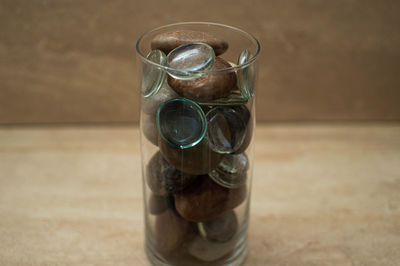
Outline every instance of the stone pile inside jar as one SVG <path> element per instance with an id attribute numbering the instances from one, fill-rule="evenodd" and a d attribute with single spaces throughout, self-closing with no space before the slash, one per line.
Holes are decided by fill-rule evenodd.
<path id="1" fill-rule="evenodd" d="M 221 57 L 228 49 L 228 42 L 204 32 L 182 30 L 159 34 L 151 41 L 151 51 L 146 58 L 150 61 L 143 65 L 142 96 L 142 130 L 146 138 L 160 149 L 149 161 L 146 168 L 146 182 L 152 193 L 148 204 L 149 212 L 155 216 L 155 228 L 151 234 L 156 250 L 161 256 L 170 261 L 188 260 L 190 264 L 215 261 L 229 256 L 238 241 L 240 228 L 235 208 L 244 203 L 247 196 L 247 188 L 246 184 L 249 161 L 245 152 L 249 145 L 252 137 L 253 119 L 250 112 L 253 94 L 254 71 L 249 67 L 238 68 Z M 246 64 L 252 58 L 250 53 L 246 48 L 238 57 L 238 65 Z"/>

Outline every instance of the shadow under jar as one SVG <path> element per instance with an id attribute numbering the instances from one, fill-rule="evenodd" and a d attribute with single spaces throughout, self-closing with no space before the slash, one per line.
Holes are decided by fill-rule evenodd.
<path id="1" fill-rule="evenodd" d="M 254 101 L 257 67 L 257 59 L 260 49 L 258 41 L 251 35 L 237 28 L 219 24 L 198 22 L 173 24 L 155 29 L 141 36 L 137 43 L 138 64 L 141 95 L 141 157 L 142 161 L 146 251 L 148 258 L 153 265 L 240 265 L 245 259 L 247 252 L 247 236 L 253 160 Z"/>

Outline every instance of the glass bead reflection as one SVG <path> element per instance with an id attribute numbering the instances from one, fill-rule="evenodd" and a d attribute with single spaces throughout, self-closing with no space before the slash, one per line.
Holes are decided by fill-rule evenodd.
<path id="1" fill-rule="evenodd" d="M 166 102 L 162 105 L 160 107 L 157 114 L 157 126 L 162 138 L 166 140 L 170 144 L 175 147 L 178 147 L 182 149 L 194 146 L 202 140 L 205 134 L 206 126 L 207 128 L 204 111 L 194 102 L 184 98 L 175 98 Z"/>
<path id="2" fill-rule="evenodd" d="M 238 86 L 243 96 L 248 99 L 252 98 L 254 95 L 254 84 L 255 80 L 254 71 L 254 64 L 249 65 L 245 66 L 244 67 L 238 70 L 237 74 Z M 245 49 L 239 56 L 238 61 L 238 65 L 241 65 L 246 63 L 250 60 L 252 56 L 249 50 Z"/>
<path id="3" fill-rule="evenodd" d="M 217 168 L 210 172 L 209 175 L 215 182 L 222 186 L 229 188 L 233 188 L 238 187 L 242 185 L 246 182 L 247 176 L 247 171 L 249 167 L 248 156 L 244 153 L 239 154 L 226 154 L 220 163 Z"/>
<path id="4" fill-rule="evenodd" d="M 247 108 L 243 106 L 237 106 L 238 108 L 231 107 L 227 106 L 217 106 L 212 109 L 208 112 L 206 116 L 208 123 L 207 134 L 207 138 L 211 149 L 219 153 L 225 154 L 232 153 L 239 149 L 244 140 L 245 136 L 248 119 L 241 113 L 241 109 Z"/>
<path id="5" fill-rule="evenodd" d="M 191 43 L 182 45 L 176 48 L 169 53 L 167 57 L 167 66 L 171 68 L 167 71 L 171 76 L 177 79 L 189 80 L 196 79 L 203 75 L 200 71 L 207 70 L 211 68 L 215 60 L 215 55 L 212 47 L 206 44 L 202 43 Z"/>
<path id="6" fill-rule="evenodd" d="M 142 93 L 144 97 L 150 97 L 157 93 L 164 81 L 165 77 L 165 71 L 157 66 L 149 63 L 143 63 L 143 69 L 141 89 Z M 146 58 L 151 61 L 157 64 L 162 65 L 166 65 L 166 55 L 162 51 L 158 50 L 152 50 L 147 56 Z"/>

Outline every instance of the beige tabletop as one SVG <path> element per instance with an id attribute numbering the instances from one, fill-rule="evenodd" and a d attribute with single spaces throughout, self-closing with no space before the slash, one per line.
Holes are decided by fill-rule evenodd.
<path id="1" fill-rule="evenodd" d="M 245 265 L 400 265 L 400 124 L 275 124 L 271 125 L 258 125 L 256 136 L 255 165 L 249 237 L 249 253 Z M 125 126 L 101 127 L 70 126 L 56 127 L 0 127 L 0 265 L 148 265 L 144 250 L 142 193 L 139 134 L 136 127 Z"/>

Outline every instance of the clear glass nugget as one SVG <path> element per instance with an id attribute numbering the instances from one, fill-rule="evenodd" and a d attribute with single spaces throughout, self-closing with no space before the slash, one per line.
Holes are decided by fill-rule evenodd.
<path id="1" fill-rule="evenodd" d="M 212 109 L 207 113 L 206 117 L 208 122 L 207 135 L 208 142 L 211 149 L 217 153 L 226 154 L 232 153 L 238 150 L 244 141 L 247 123 L 244 118 L 242 114 L 232 107 L 226 106 L 217 106 Z"/>
<path id="2" fill-rule="evenodd" d="M 196 79 L 200 77 L 205 74 L 200 72 L 211 68 L 213 64 L 215 59 L 215 55 L 214 51 L 212 47 L 204 43 L 191 43 L 182 45 L 176 48 L 169 53 L 167 57 L 167 65 L 169 68 L 168 73 L 173 77 L 177 79 L 188 80 Z"/>
<path id="3" fill-rule="evenodd" d="M 209 175 L 215 182 L 222 186 L 229 188 L 234 188 L 238 187 L 242 185 L 246 182 L 247 178 L 247 171 L 249 167 L 247 154 L 246 156 L 245 152 L 240 154 L 228 154 L 224 156 L 224 157 L 216 169 L 212 170 Z"/>
<path id="4" fill-rule="evenodd" d="M 195 146 L 198 143 L 204 138 L 207 126 L 207 123 L 204 112 L 198 104 L 185 98 L 174 98 L 161 105 L 157 113 L 157 126 L 162 138 L 167 141 L 171 146 L 183 149 Z"/>
<path id="5" fill-rule="evenodd" d="M 165 71 L 156 65 L 152 64 L 143 64 L 143 69 L 141 89 L 143 97 L 150 97 L 157 93 L 164 81 L 165 77 Z M 162 51 L 158 50 L 153 50 L 145 57 L 149 60 L 159 65 L 166 65 L 166 55 Z"/>
<path id="6" fill-rule="evenodd" d="M 253 64 L 246 66 L 242 69 L 238 70 L 237 75 L 238 86 L 243 96 L 248 99 L 252 98 L 254 95 L 254 82 L 255 78 L 254 77 L 255 73 L 254 68 L 254 64 Z M 251 55 L 250 51 L 246 49 L 239 56 L 238 61 L 238 65 L 241 65 L 247 63 L 251 59 Z"/>

